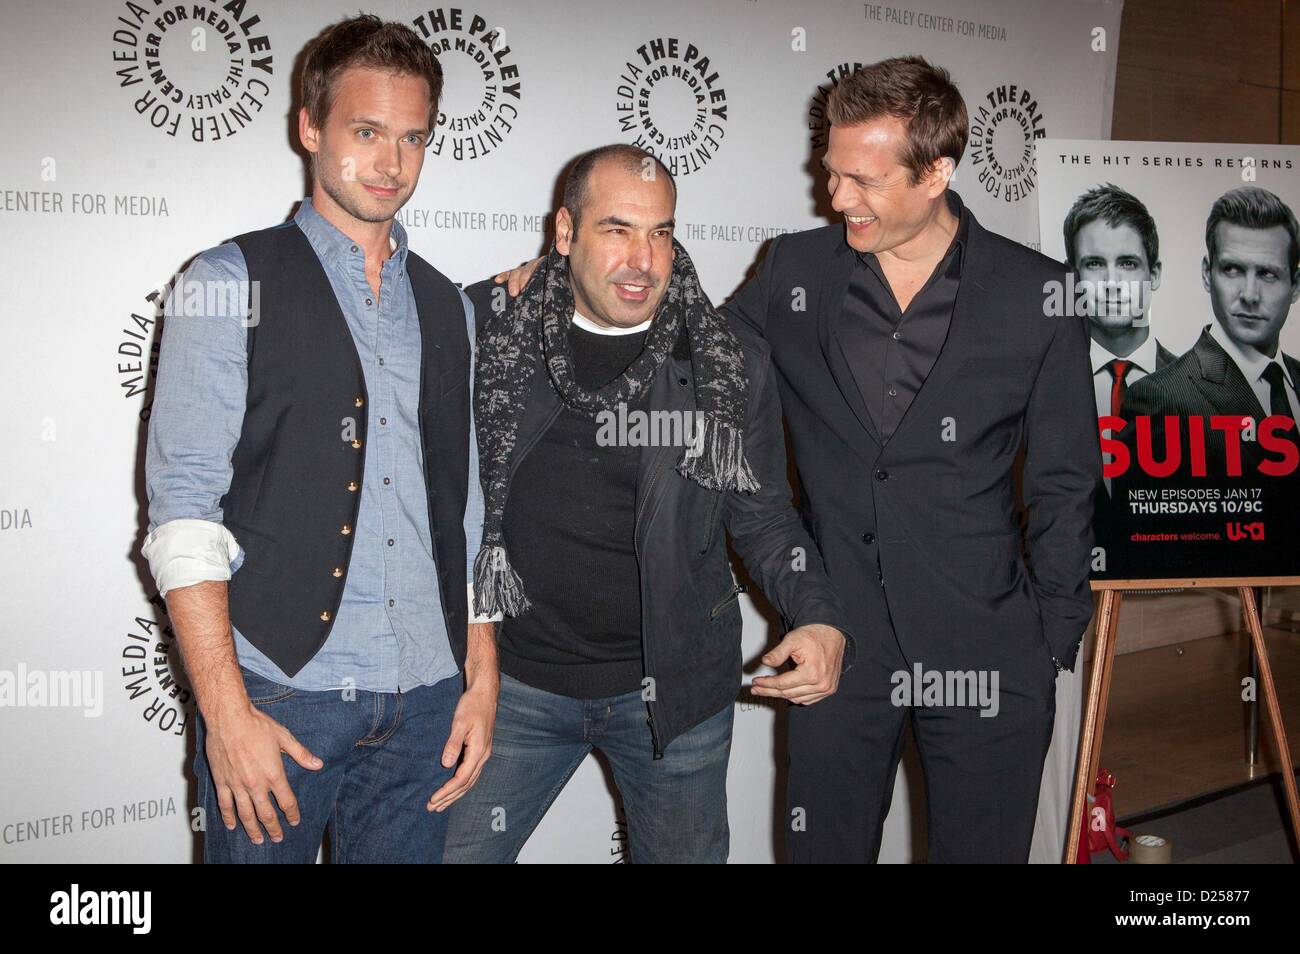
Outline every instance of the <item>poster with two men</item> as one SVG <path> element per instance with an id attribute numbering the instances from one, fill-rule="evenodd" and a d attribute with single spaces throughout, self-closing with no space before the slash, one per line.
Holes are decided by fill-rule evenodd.
<path id="1" fill-rule="evenodd" d="M 1042 252 L 1071 267 L 1064 287 L 1044 289 L 1045 316 L 1052 320 L 1088 320 L 1103 476 L 1095 497 L 1093 577 L 1099 580 L 1191 579 L 1300 575 L 1300 327 L 1300 248 L 1295 211 L 1300 208 L 1300 149 L 1286 146 L 1042 140 L 1037 144 Z"/>

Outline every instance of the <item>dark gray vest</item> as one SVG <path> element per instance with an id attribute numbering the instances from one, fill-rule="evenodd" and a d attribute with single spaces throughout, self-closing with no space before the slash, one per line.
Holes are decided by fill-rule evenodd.
<path id="1" fill-rule="evenodd" d="M 292 222 L 237 237 L 251 280 L 261 284 L 258 322 L 249 328 L 247 404 L 239 441 L 233 453 L 233 481 L 221 503 L 224 523 L 245 551 L 246 561 L 231 579 L 229 597 L 232 625 L 288 675 L 293 676 L 318 652 L 331 632 L 346 582 L 363 481 L 368 395 L 354 341 L 326 273 L 305 234 Z M 449 641 L 458 665 L 464 664 L 467 612 L 463 519 L 468 483 L 470 346 L 462 303 L 454 285 L 415 253 L 407 252 L 407 268 L 418 311 L 422 347 L 419 412 L 433 548 Z M 348 418 L 356 424 L 344 441 Z"/>

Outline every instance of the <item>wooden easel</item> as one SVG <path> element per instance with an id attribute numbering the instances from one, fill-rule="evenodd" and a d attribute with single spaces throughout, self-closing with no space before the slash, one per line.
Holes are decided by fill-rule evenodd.
<path id="1" fill-rule="evenodd" d="M 1274 741 L 1281 760 L 1281 768 L 1293 833 L 1300 843 L 1300 802 L 1288 742 L 1265 644 L 1253 587 L 1300 585 L 1300 577 L 1255 577 L 1170 580 L 1093 581 L 1092 588 L 1101 594 L 1097 615 L 1096 637 L 1092 660 L 1092 669 L 1080 740 L 1069 830 L 1064 863 L 1073 865 L 1076 861 L 1088 795 L 1094 795 L 1115 654 L 1118 615 L 1123 592 L 1154 589 L 1232 587 L 1237 588 L 1257 659 L 1263 698 L 1268 708 Z"/>

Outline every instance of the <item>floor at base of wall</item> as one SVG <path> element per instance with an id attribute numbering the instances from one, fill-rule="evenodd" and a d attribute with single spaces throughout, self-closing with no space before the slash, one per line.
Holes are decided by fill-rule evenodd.
<path id="1" fill-rule="evenodd" d="M 1223 790 L 1281 771 L 1262 688 L 1258 690 L 1258 758 L 1252 766 L 1248 756 L 1249 706 L 1243 700 L 1243 681 L 1249 673 L 1249 637 L 1243 631 L 1123 654 L 1115 659 L 1108 714 L 1104 729 L 1101 765 L 1115 775 L 1114 804 L 1117 817 L 1133 816 Z M 1300 763 L 1300 623 L 1283 619 L 1266 626 L 1265 636 L 1293 763 Z M 1084 694 L 1090 672 L 1085 669 Z"/>

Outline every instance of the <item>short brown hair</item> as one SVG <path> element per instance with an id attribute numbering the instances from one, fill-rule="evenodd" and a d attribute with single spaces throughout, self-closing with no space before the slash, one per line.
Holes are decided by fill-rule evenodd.
<path id="1" fill-rule="evenodd" d="M 312 124 L 321 129 L 332 104 L 334 84 L 340 74 L 350 67 L 366 67 L 396 73 L 414 75 L 425 79 L 430 93 L 429 130 L 435 127 L 443 84 L 443 70 L 432 51 L 409 26 L 396 22 L 385 22 L 376 16 L 363 14 L 332 24 L 310 42 L 306 48 L 301 83 L 302 100 Z"/>
<path id="2" fill-rule="evenodd" d="M 1288 278 L 1293 279 L 1300 262 L 1300 227 L 1292 210 L 1276 194 L 1257 186 L 1242 186 L 1221 195 L 1213 205 L 1207 221 L 1205 235 L 1208 258 L 1211 265 L 1215 264 L 1218 248 L 1217 226 L 1221 223 L 1237 225 L 1244 228 L 1264 230 L 1281 226 L 1288 234 Z"/>
<path id="3" fill-rule="evenodd" d="M 863 124 L 883 116 L 892 116 L 903 121 L 907 130 L 907 143 L 899 160 L 910 171 L 912 184 L 917 184 L 937 159 L 947 157 L 958 163 L 967 143 L 969 123 L 964 100 L 945 69 L 932 65 L 919 55 L 887 59 L 863 68 L 841 80 L 830 93 L 826 113 L 832 125 L 850 126 Z"/>

